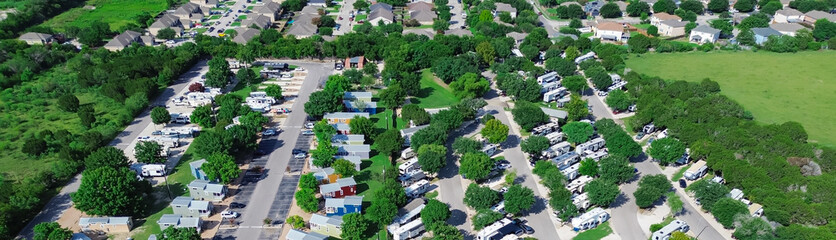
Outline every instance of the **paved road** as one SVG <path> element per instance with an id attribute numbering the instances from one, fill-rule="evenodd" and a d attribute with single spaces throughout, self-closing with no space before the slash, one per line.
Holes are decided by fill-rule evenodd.
<path id="1" fill-rule="evenodd" d="M 451 21 L 456 23 L 450 25 L 449 29 L 458 29 L 462 27 L 462 26 L 466 26 L 463 8 L 463 4 L 460 1 L 462 0 L 449 0 L 447 4 L 454 7 L 450 11 L 452 16 L 451 17 Z"/>
<path id="2" fill-rule="evenodd" d="M 229 27 L 239 17 L 235 15 L 245 15 L 248 13 L 238 13 L 238 10 L 246 10 L 246 0 L 236 0 L 235 4 L 231 5 L 225 5 L 233 11 L 228 13 L 224 12 L 220 18 L 209 23 L 213 24 L 208 24 L 207 28 L 211 27 L 215 28 L 213 32 L 205 31 L 203 34 L 210 36 L 218 36 L 220 29 L 233 29 L 237 27 Z M 219 22 L 216 26 L 215 22 Z"/>
<path id="3" fill-rule="evenodd" d="M 264 167 L 266 171 L 266 177 L 256 183 L 251 193 L 244 193 L 240 196 L 236 197 L 236 201 L 240 201 L 249 203 L 239 219 L 239 227 L 233 231 L 219 231 L 218 238 L 249 239 L 275 239 L 282 229 L 262 229 L 263 219 L 268 218 L 281 222 L 285 219 L 292 200 L 292 196 L 299 179 L 298 171 L 302 168 L 297 161 L 290 161 L 292 149 L 300 145 L 300 134 L 307 117 L 304 111 L 304 103 L 308 101 L 309 96 L 319 85 L 323 83 L 332 72 L 331 64 L 309 63 L 290 61 L 284 61 L 303 67 L 308 70 L 308 74 L 295 101 L 278 137 Z M 289 165 L 293 174 L 285 175 L 285 171 Z"/>
<path id="4" fill-rule="evenodd" d="M 333 35 L 343 35 L 352 31 L 354 24 L 350 21 L 349 12 L 354 10 L 353 3 L 354 5 L 355 0 L 345 0 L 339 3 L 343 6 L 341 6 L 339 12 L 335 18 L 336 22 L 340 25 L 340 30 L 334 29 Z M 344 18 L 341 20 L 338 18 L 340 17 Z"/>
<path id="5" fill-rule="evenodd" d="M 32 228 L 39 223 L 56 221 L 60 218 L 61 214 L 72 206 L 70 194 L 76 192 L 80 185 L 81 174 L 78 174 L 66 185 L 60 190 L 59 194 L 52 198 L 38 214 L 22 229 L 17 238 L 31 239 L 33 235 Z M 191 81 L 198 80 L 201 75 L 208 71 L 207 61 L 200 61 L 187 72 L 180 76 L 178 80 L 163 91 L 150 106 L 163 104 L 182 91 L 189 85 Z M 136 140 L 140 133 L 153 123 L 150 117 L 150 108 L 137 116 L 119 135 L 108 144 L 125 151 L 132 141 Z"/>

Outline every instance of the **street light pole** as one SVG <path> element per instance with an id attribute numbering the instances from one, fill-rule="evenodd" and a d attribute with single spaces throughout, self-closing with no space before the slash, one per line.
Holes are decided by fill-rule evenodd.
<path id="1" fill-rule="evenodd" d="M 170 200 L 173 200 L 171 192 L 169 183 L 167 181 L 167 172 L 164 168 L 163 171 L 165 184 L 167 188 L 168 196 Z"/>

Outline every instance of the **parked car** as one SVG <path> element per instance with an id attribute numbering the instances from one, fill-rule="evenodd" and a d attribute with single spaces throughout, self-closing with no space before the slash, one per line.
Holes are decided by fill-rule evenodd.
<path id="1" fill-rule="evenodd" d="M 639 132 L 635 137 L 636 140 L 639 140 L 643 138 L 645 134 L 644 132 Z"/>
<path id="2" fill-rule="evenodd" d="M 229 207 L 232 208 L 242 208 L 246 207 L 246 205 L 241 203 L 235 202 L 231 202 L 233 203 L 230 203 Z"/>
<path id="3" fill-rule="evenodd" d="M 227 210 L 228 211 L 225 211 L 221 212 L 221 217 L 225 219 L 231 218 L 232 219 L 236 218 L 240 216 L 240 214 L 236 212 Z"/>
<path id="4" fill-rule="evenodd" d="M 306 130 L 301 133 L 306 136 L 313 135 L 314 135 L 314 132 L 311 130 Z"/>
<path id="5" fill-rule="evenodd" d="M 528 225 L 520 223 L 520 224 L 517 225 L 522 229 L 525 234 L 533 234 L 535 232 L 533 228 Z"/>
<path id="6" fill-rule="evenodd" d="M 309 122 L 305 124 L 305 128 L 309 129 L 313 129 L 315 125 L 313 122 Z"/>
<path id="7" fill-rule="evenodd" d="M 271 129 L 267 129 L 261 133 L 263 134 L 261 135 L 266 136 L 272 136 L 277 134 L 277 132 L 275 130 Z"/>
<path id="8" fill-rule="evenodd" d="M 679 179 L 678 183 L 679 183 L 680 188 L 684 188 L 682 189 L 686 188 L 687 184 L 685 180 L 686 179 Z"/>
<path id="9" fill-rule="evenodd" d="M 304 153 L 299 153 L 294 155 L 294 158 L 297 159 L 303 159 L 307 157 L 307 154 L 303 152 Z"/>
<path id="10" fill-rule="evenodd" d="M 292 155 L 293 154 L 305 153 L 305 151 L 300 149 L 293 149 L 292 151 Z"/>

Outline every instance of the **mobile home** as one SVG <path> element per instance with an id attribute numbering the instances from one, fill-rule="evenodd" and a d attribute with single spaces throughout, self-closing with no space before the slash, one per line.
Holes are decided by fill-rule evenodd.
<path id="1" fill-rule="evenodd" d="M 695 163 L 684 173 L 684 177 L 689 180 L 695 180 L 700 178 L 706 174 L 707 170 L 706 162 L 702 160 L 700 160 Z"/>
<path id="2" fill-rule="evenodd" d="M 594 152 L 599 150 L 599 149 L 604 147 L 605 143 L 604 139 L 599 137 L 600 138 L 596 138 L 584 143 L 582 143 L 576 146 L 575 151 L 576 153 L 581 154 L 585 151 L 590 151 Z"/>
<path id="3" fill-rule="evenodd" d="M 421 168 L 417 158 L 413 157 L 413 158 L 398 166 L 400 174 L 404 175 L 409 174 L 415 171 L 419 171 Z"/>
<path id="4" fill-rule="evenodd" d="M 609 213 L 608 213 L 601 208 L 596 208 L 570 220 L 575 231 L 581 231 L 594 228 L 603 223 L 607 221 L 610 217 Z"/>
<path id="5" fill-rule="evenodd" d="M 428 191 L 430 186 L 429 182 L 425 179 L 424 179 L 414 183 L 405 189 L 405 190 L 407 197 L 415 198 L 418 197 Z"/>
<path id="6" fill-rule="evenodd" d="M 422 235 L 425 229 L 421 217 L 414 220 L 403 225 L 396 223 L 391 224 L 387 227 L 388 231 L 392 234 L 392 239 L 397 240 L 402 240 L 414 238 Z"/>
<path id="7" fill-rule="evenodd" d="M 545 137 L 549 140 L 552 145 L 556 144 L 562 141 L 563 141 L 564 135 L 562 132 L 554 132 L 547 134 Z"/>
<path id="8" fill-rule="evenodd" d="M 672 233 L 677 231 L 686 232 L 690 229 L 686 222 L 677 219 L 673 221 L 661 229 L 657 231 L 652 233 L 651 240 L 666 240 L 670 239 Z"/>
<path id="9" fill-rule="evenodd" d="M 585 185 L 593 180 L 593 178 L 588 176 L 583 175 L 576 178 L 578 179 L 573 180 L 568 184 L 567 185 L 567 189 L 571 192 L 583 192 L 583 189 Z"/>

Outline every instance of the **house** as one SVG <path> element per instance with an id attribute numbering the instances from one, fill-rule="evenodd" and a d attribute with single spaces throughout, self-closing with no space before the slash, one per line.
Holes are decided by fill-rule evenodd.
<path id="1" fill-rule="evenodd" d="M 753 28 L 751 29 L 754 34 L 755 38 L 755 43 L 759 45 L 760 45 L 767 41 L 770 36 L 779 36 L 783 35 L 779 32 L 771 28 Z"/>
<path id="2" fill-rule="evenodd" d="M 511 32 L 506 34 L 507 37 L 511 37 L 515 42 L 515 47 L 518 48 L 519 46 L 524 40 L 528 35 L 527 33 L 513 32 Z"/>
<path id="3" fill-rule="evenodd" d="M 148 27 L 148 31 L 154 36 L 158 35 L 159 31 L 168 28 L 174 30 L 176 36 L 180 36 L 182 32 L 182 26 L 180 18 L 171 14 L 165 14 L 154 22 Z"/>
<path id="4" fill-rule="evenodd" d="M 429 10 L 431 11 L 416 11 L 410 12 L 410 17 L 411 19 L 415 19 L 419 24 L 424 25 L 432 25 L 435 18 L 437 18 L 437 14 L 433 11 Z"/>
<path id="5" fill-rule="evenodd" d="M 822 19 L 827 19 L 831 22 L 836 22 L 836 14 L 833 14 L 817 10 L 813 10 L 804 14 L 804 22 L 811 24 L 814 24 L 817 20 Z"/>
<path id="6" fill-rule="evenodd" d="M 770 28 L 777 31 L 783 35 L 788 35 L 794 37 L 796 36 L 797 31 L 802 30 L 800 29 L 805 29 L 805 27 L 798 23 L 776 23 L 769 25 L 769 29 Z"/>
<path id="7" fill-rule="evenodd" d="M 796 23 L 801 22 L 805 19 L 804 14 L 797 10 L 790 8 L 780 10 L 776 11 L 773 18 L 773 22 L 776 23 Z"/>
<path id="8" fill-rule="evenodd" d="M 197 217 L 184 217 L 178 214 L 164 214 L 157 222 L 160 228 L 161 229 L 165 229 L 169 227 L 180 228 L 193 228 L 198 232 L 202 232 L 202 225 L 203 223 L 201 219 Z"/>
<path id="9" fill-rule="evenodd" d="M 326 216 L 342 216 L 346 214 L 353 213 L 360 213 L 362 210 L 362 202 L 363 196 L 350 196 L 343 198 L 325 198 L 325 208 Z"/>
<path id="10" fill-rule="evenodd" d="M 318 32 L 318 27 L 312 23 L 312 19 L 319 17 L 316 10 L 317 8 L 312 6 L 308 6 L 303 9 L 302 14 L 299 14 L 294 18 L 293 23 L 287 32 L 287 35 L 293 35 L 299 38 L 306 38 L 314 35 Z M 308 12 L 312 10 L 312 13 Z"/>
<path id="11" fill-rule="evenodd" d="M 132 228 L 132 221 L 131 217 L 83 217 L 79 219 L 79 225 L 82 232 L 89 233 L 103 234 L 120 233 L 128 233 Z"/>
<path id="12" fill-rule="evenodd" d="M 330 125 L 336 129 L 338 134 L 351 134 L 350 128 L 349 124 L 343 123 L 339 123 L 335 124 L 332 124 Z"/>
<path id="13" fill-rule="evenodd" d="M 287 234 L 286 239 L 289 240 L 325 240 L 329 239 L 329 237 L 325 235 L 316 232 L 306 233 L 302 231 L 294 229 L 291 229 L 289 233 Z"/>
<path id="14" fill-rule="evenodd" d="M 337 134 L 332 137 L 331 142 L 331 143 L 336 144 L 355 145 L 359 145 L 363 144 L 365 140 L 365 136 L 360 134 L 351 134 L 345 135 L 341 134 Z"/>
<path id="15" fill-rule="evenodd" d="M 391 12 L 393 11 L 393 9 L 392 5 L 386 3 L 380 2 L 378 2 L 369 6 L 369 12 L 373 12 L 379 10 L 383 10 Z"/>
<path id="16" fill-rule="evenodd" d="M 434 5 L 430 3 L 421 1 L 417 1 L 407 4 L 407 8 L 409 13 L 420 11 L 432 11 L 434 7 Z"/>
<path id="17" fill-rule="evenodd" d="M 370 114 L 365 112 L 337 112 L 335 113 L 328 113 L 323 116 L 324 119 L 330 124 L 336 124 L 340 123 L 349 124 L 352 118 L 353 118 L 357 116 L 367 118 L 369 118 Z"/>
<path id="18" fill-rule="evenodd" d="M 717 41 L 719 37 L 721 31 L 706 25 L 701 25 L 693 29 L 692 29 L 690 34 L 689 39 L 692 42 L 700 44 L 709 43 L 713 43 Z"/>
<path id="19" fill-rule="evenodd" d="M 345 92 L 344 95 L 343 100 L 358 101 L 372 102 L 373 96 L 374 95 L 370 92 Z"/>
<path id="20" fill-rule="evenodd" d="M 246 27 L 244 28 L 239 28 L 235 29 L 237 33 L 237 34 L 233 39 L 232 41 L 241 44 L 245 44 L 248 42 L 257 35 L 260 34 L 260 30 L 258 29 Z"/>
<path id="21" fill-rule="evenodd" d="M 361 170 L 362 160 L 365 158 L 358 156 L 337 156 L 336 159 L 339 160 L 341 159 L 346 160 L 354 164 L 355 165 L 355 169 L 356 171 L 360 171 Z"/>
<path id="22" fill-rule="evenodd" d="M 650 21 L 651 25 L 659 27 L 658 26 L 660 23 L 664 21 L 671 20 L 675 20 L 680 21 L 682 20 L 679 16 L 673 15 L 663 12 L 658 12 L 660 13 L 655 13 L 650 17 Z"/>
<path id="23" fill-rule="evenodd" d="M 424 208 L 426 206 L 423 198 L 416 198 L 403 207 L 399 209 L 397 214 L 394 220 L 393 224 L 398 224 L 402 225 L 407 223 L 419 217 L 420 217 L 420 213 Z"/>
<path id="24" fill-rule="evenodd" d="M 205 162 L 206 164 L 206 159 L 199 159 L 201 160 L 194 161 L 189 163 L 190 167 L 191 174 L 197 179 L 200 180 L 204 180 L 208 181 L 208 177 L 204 171 L 202 170 L 202 166 Z"/>
<path id="25" fill-rule="evenodd" d="M 104 48 L 111 51 L 118 51 L 128 47 L 133 43 L 143 44 L 143 40 L 140 33 L 131 30 L 127 30 L 123 33 L 118 35 L 104 45 Z M 148 44 L 152 44 L 153 41 L 148 43 Z"/>
<path id="26" fill-rule="evenodd" d="M 358 56 L 354 57 L 346 58 L 344 62 L 347 67 L 352 68 L 357 68 L 362 69 L 367 61 L 367 59 L 363 56 Z"/>
<path id="27" fill-rule="evenodd" d="M 217 7 L 219 3 L 219 0 L 191 0 L 188 2 L 195 4 L 197 4 L 204 7 Z"/>
<path id="28" fill-rule="evenodd" d="M 667 20 L 661 22 L 658 27 L 658 33 L 663 36 L 672 37 L 681 36 L 685 34 L 685 27 L 688 22 L 686 22 L 675 20 Z"/>
<path id="29" fill-rule="evenodd" d="M 371 11 L 367 18 L 366 22 L 368 22 L 372 25 L 374 26 L 378 26 L 381 21 L 385 24 L 390 24 L 394 22 L 394 14 L 391 10 L 387 10 L 383 7 L 379 7 L 375 10 Z M 381 4 L 382 3 L 378 3 L 374 5 Z"/>
<path id="30" fill-rule="evenodd" d="M 204 180 L 194 180 L 188 184 L 190 195 L 193 199 L 198 200 L 202 200 L 216 202 L 222 201 L 225 196 L 227 192 L 226 186 L 220 184 L 212 183 L 208 181 Z"/>
<path id="31" fill-rule="evenodd" d="M 599 38 L 602 40 L 621 42 L 624 41 L 625 43 L 629 36 L 625 31 L 623 23 L 611 22 L 602 22 L 594 26 L 593 25 L 594 37 Z"/>
<path id="32" fill-rule="evenodd" d="M 184 28 L 191 28 L 193 22 L 201 22 L 210 9 L 204 6 L 200 6 L 199 4 L 191 3 L 187 3 L 182 5 L 174 11 L 173 15 L 179 18 Z"/>
<path id="33" fill-rule="evenodd" d="M 211 202 L 205 201 L 200 201 L 194 200 L 189 197 L 183 196 L 179 196 L 174 199 L 170 204 L 174 214 L 179 214 L 185 217 L 208 217 L 212 214 L 213 210 L 213 206 Z"/>
<path id="34" fill-rule="evenodd" d="M 496 8 L 494 14 L 496 16 L 497 16 L 502 12 L 508 12 L 511 16 L 512 18 L 516 18 L 517 14 L 517 9 L 510 5 L 511 4 L 496 2 L 495 4 Z"/>
<path id="35" fill-rule="evenodd" d="M 269 17 L 274 22 L 279 20 L 281 15 L 281 5 L 278 3 L 271 1 L 264 1 L 264 5 L 254 7 L 252 11 L 254 13 Z"/>
<path id="36" fill-rule="evenodd" d="M 46 44 L 52 42 L 53 38 L 53 36 L 49 34 L 39 33 L 33 32 L 29 32 L 20 36 L 18 39 L 25 42 L 30 45 L 41 44 L 41 45 Z"/>
<path id="37" fill-rule="evenodd" d="M 568 115 L 567 111 L 553 109 L 544 107 L 541 107 L 541 108 L 545 114 L 554 119 L 565 119 Z"/>
<path id="38" fill-rule="evenodd" d="M 343 100 L 344 104 L 347 110 L 351 112 L 366 112 L 372 114 L 376 114 L 378 106 L 377 107 L 377 102 L 352 101 Z"/>
<path id="39" fill-rule="evenodd" d="M 594 0 L 596 1 L 591 1 L 587 2 L 584 6 L 584 12 L 589 15 L 594 17 L 599 15 L 600 13 L 600 9 L 607 3 L 601 0 Z"/>
<path id="40" fill-rule="evenodd" d="M 402 138 L 404 142 L 403 146 L 409 146 L 410 144 L 410 137 L 418 131 L 429 126 L 428 124 L 424 124 L 426 125 L 417 126 L 400 130 L 400 133 Z"/>
<path id="41" fill-rule="evenodd" d="M 324 8 L 327 7 L 326 0 L 310 0 L 307 2 L 307 6 L 313 6 L 320 7 Z"/>
<path id="42" fill-rule="evenodd" d="M 241 24 L 243 27 L 252 28 L 254 24 L 254 26 L 260 29 L 268 29 L 272 27 L 272 19 L 268 16 L 263 15 L 259 14 L 252 13 L 247 15 L 246 19 L 242 20 L 242 24 Z M 239 35 L 241 34 L 239 31 Z"/>
<path id="43" fill-rule="evenodd" d="M 339 174 L 335 173 L 335 170 L 331 167 L 327 167 L 329 168 L 322 168 L 315 170 L 314 175 L 315 179 L 321 184 L 326 184 L 333 183 L 337 182 L 335 181 L 340 178 Z"/>
<path id="44" fill-rule="evenodd" d="M 370 146 L 366 144 L 360 145 L 350 145 L 336 144 L 332 146 L 337 147 L 337 156 L 358 156 L 368 160 L 371 151 Z"/>
<path id="45" fill-rule="evenodd" d="M 326 198 L 342 198 L 348 196 L 354 196 L 356 193 L 356 186 L 357 184 L 353 177 L 337 179 L 335 183 L 325 184 L 319 186 L 321 195 Z"/>
<path id="46" fill-rule="evenodd" d="M 341 233 L 342 218 L 338 216 L 325 216 L 313 213 L 309 221 L 310 228 L 312 232 L 318 233 L 332 237 L 339 238 Z"/>

